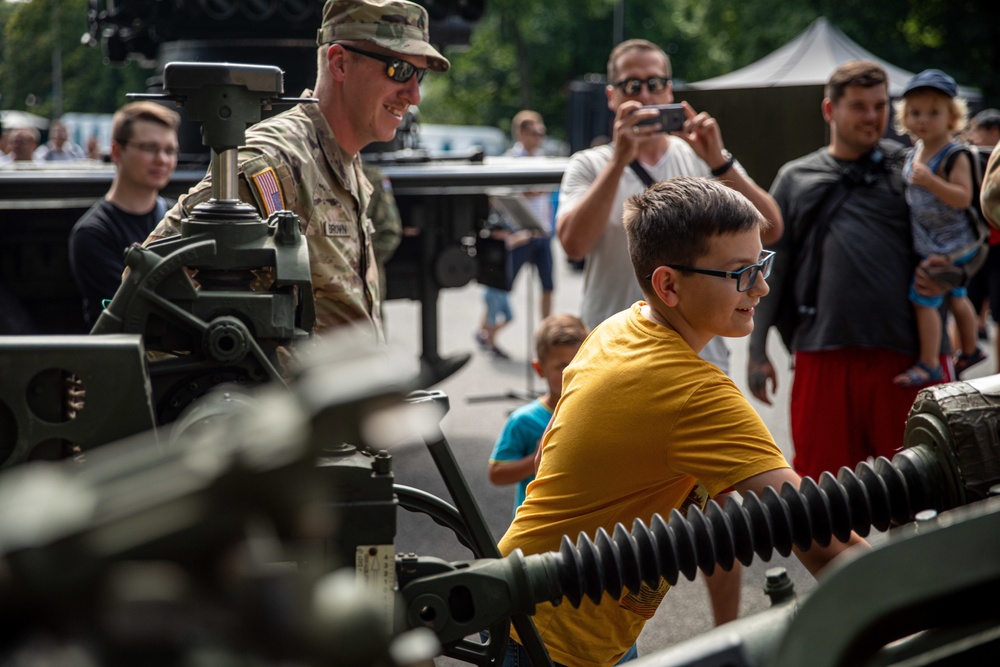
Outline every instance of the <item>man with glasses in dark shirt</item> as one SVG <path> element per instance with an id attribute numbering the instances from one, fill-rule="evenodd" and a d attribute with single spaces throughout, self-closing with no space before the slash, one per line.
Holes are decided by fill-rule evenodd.
<path id="1" fill-rule="evenodd" d="M 141 243 L 163 217 L 170 204 L 157 194 L 167 185 L 177 164 L 179 114 L 155 102 L 139 101 L 125 105 L 116 112 L 112 121 L 112 137 L 110 157 L 116 168 L 115 177 L 107 194 L 80 218 L 72 230 L 69 239 L 70 268 L 83 297 L 84 322 L 91 327 L 103 309 L 103 301 L 112 298 L 121 283 L 125 250 L 134 243 Z"/>
<path id="2" fill-rule="evenodd" d="M 239 149 L 239 199 L 257 207 L 263 218 L 280 209 L 293 211 L 300 219 L 309 249 L 317 333 L 348 325 L 383 342 L 384 338 L 379 310 L 379 277 L 372 241 L 375 230 L 367 211 L 373 187 L 364 174 L 359 153 L 368 143 L 390 141 L 409 108 L 421 100 L 419 84 L 428 69 L 445 72 L 451 64 L 429 44 L 428 15 L 424 7 L 405 0 L 326 0 L 317 37 L 318 72 L 315 90 L 305 90 L 301 96 L 318 98 L 318 104 L 303 103 L 247 129 L 245 146 Z M 212 194 L 208 177 L 180 199 L 148 241 L 178 234 L 181 220 Z"/>

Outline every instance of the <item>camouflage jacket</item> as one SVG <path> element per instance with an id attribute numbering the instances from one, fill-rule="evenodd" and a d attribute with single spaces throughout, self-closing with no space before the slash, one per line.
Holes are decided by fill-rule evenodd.
<path id="1" fill-rule="evenodd" d="M 373 191 L 368 210 L 374 229 L 373 244 L 376 261 L 379 269 L 381 298 L 385 299 L 386 287 L 385 264 L 390 259 L 401 242 L 402 234 L 402 225 L 400 213 L 393 194 L 391 183 L 379 168 L 368 163 L 363 163 L 364 173 L 373 186 Z"/>
<path id="2" fill-rule="evenodd" d="M 372 242 L 374 230 L 367 212 L 373 188 L 363 173 L 360 158 L 343 153 L 317 104 L 299 104 L 291 109 L 254 125 L 246 132 L 246 145 L 239 149 L 239 199 L 256 206 L 264 219 L 273 211 L 284 208 L 297 214 L 308 244 L 316 319 L 315 329 L 317 333 L 346 324 L 356 325 L 384 342 L 378 304 L 380 299 L 378 273 Z M 179 234 L 181 218 L 189 216 L 194 207 L 212 196 L 210 174 L 179 200 L 145 242 Z M 267 189 L 266 182 L 272 178 L 278 182 L 278 192 Z M 312 96 L 308 89 L 302 96 Z"/>

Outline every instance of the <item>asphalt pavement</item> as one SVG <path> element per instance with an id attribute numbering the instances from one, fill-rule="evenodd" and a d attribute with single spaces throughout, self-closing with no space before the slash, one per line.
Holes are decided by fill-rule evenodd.
<path id="1" fill-rule="evenodd" d="M 513 486 L 496 487 L 487 480 L 487 460 L 508 413 L 523 403 L 521 396 L 543 390 L 543 382 L 530 371 L 531 334 L 539 321 L 538 304 L 539 286 L 531 265 L 525 265 L 510 295 L 515 319 L 498 335 L 498 344 L 511 358 L 497 359 L 479 350 L 473 338 L 483 311 L 482 288 L 475 283 L 441 292 L 438 305 L 439 353 L 444 356 L 471 354 L 470 362 L 433 388 L 447 394 L 451 406 L 440 425 L 477 503 L 494 537 L 500 539 L 512 518 Z M 693 581 L 682 579 L 667 596 L 639 639 L 640 656 L 652 653 L 713 628 L 706 590 L 700 578 Z M 407 552 L 454 561 L 470 559 L 474 556 L 447 531 L 424 516 L 400 510 L 396 545 L 398 553 Z M 809 592 L 817 582 L 794 558 L 775 556 L 768 562 L 755 562 L 744 571 L 741 604 L 741 617 L 766 609 L 771 604 L 763 590 L 766 569 L 785 566 L 798 593 Z M 771 407 L 750 398 L 788 459 L 792 456 L 788 424 L 789 360 L 773 330 L 767 350 L 778 371 L 778 392 Z M 454 503 L 425 447 L 409 444 L 393 451 L 396 482 L 417 488 Z M 397 299 L 384 304 L 388 345 L 400 353 L 420 354 L 420 303 Z M 578 313 L 583 276 L 569 265 L 556 242 L 552 242 L 556 266 L 554 312 Z M 728 339 L 731 355 L 731 376 L 749 398 L 745 376 L 747 339 Z M 995 366 L 992 358 L 966 376 L 986 375 Z M 438 658 L 440 667 L 465 664 L 448 658 Z M 876 545 L 888 537 L 873 533 L 868 540 Z"/>

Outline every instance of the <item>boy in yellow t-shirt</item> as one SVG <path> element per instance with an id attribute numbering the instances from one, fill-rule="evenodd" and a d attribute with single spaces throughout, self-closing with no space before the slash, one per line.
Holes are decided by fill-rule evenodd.
<path id="1" fill-rule="evenodd" d="M 540 462 L 531 490 L 499 546 L 504 556 L 519 547 L 526 555 L 558 550 L 563 534 L 573 538 L 581 531 L 593 537 L 600 527 L 612 534 L 615 524 L 643 520 L 681 508 L 698 483 L 713 497 L 733 488 L 744 494 L 799 481 L 761 420 L 729 377 L 697 354 L 713 336 L 742 337 L 752 332 L 754 308 L 765 294 L 773 253 L 762 251 L 761 229 L 768 223 L 744 196 L 712 179 L 684 177 L 660 182 L 626 201 L 624 221 L 631 261 L 645 298 L 594 328 L 563 375 L 563 393 L 541 445 Z M 569 666 L 609 666 L 635 657 L 635 643 L 646 620 L 652 616 L 668 587 L 663 581 L 659 587 L 627 591 L 619 601 L 606 597 L 599 606 L 585 599 L 580 606 L 539 604 L 534 621 L 554 662 Z M 848 544 L 834 543 L 824 549 L 817 546 L 796 554 L 813 574 L 850 545 L 865 543 L 853 533 Z M 513 632 L 505 666 L 528 658 Z"/>

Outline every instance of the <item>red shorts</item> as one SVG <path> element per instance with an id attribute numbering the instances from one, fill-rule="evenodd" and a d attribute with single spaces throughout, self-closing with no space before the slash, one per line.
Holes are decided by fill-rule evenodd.
<path id="1" fill-rule="evenodd" d="M 920 387 L 901 387 L 893 383 L 893 378 L 913 365 L 914 357 L 889 350 L 862 348 L 845 348 L 836 350 L 796 352 L 790 406 L 791 432 L 794 449 L 793 467 L 800 474 L 817 480 L 824 470 L 836 475 L 843 465 L 853 470 L 858 463 L 870 457 L 884 456 L 889 459 L 902 448 L 906 419 Z M 953 378 L 951 361 L 943 354 L 942 365 L 946 382 Z"/>

